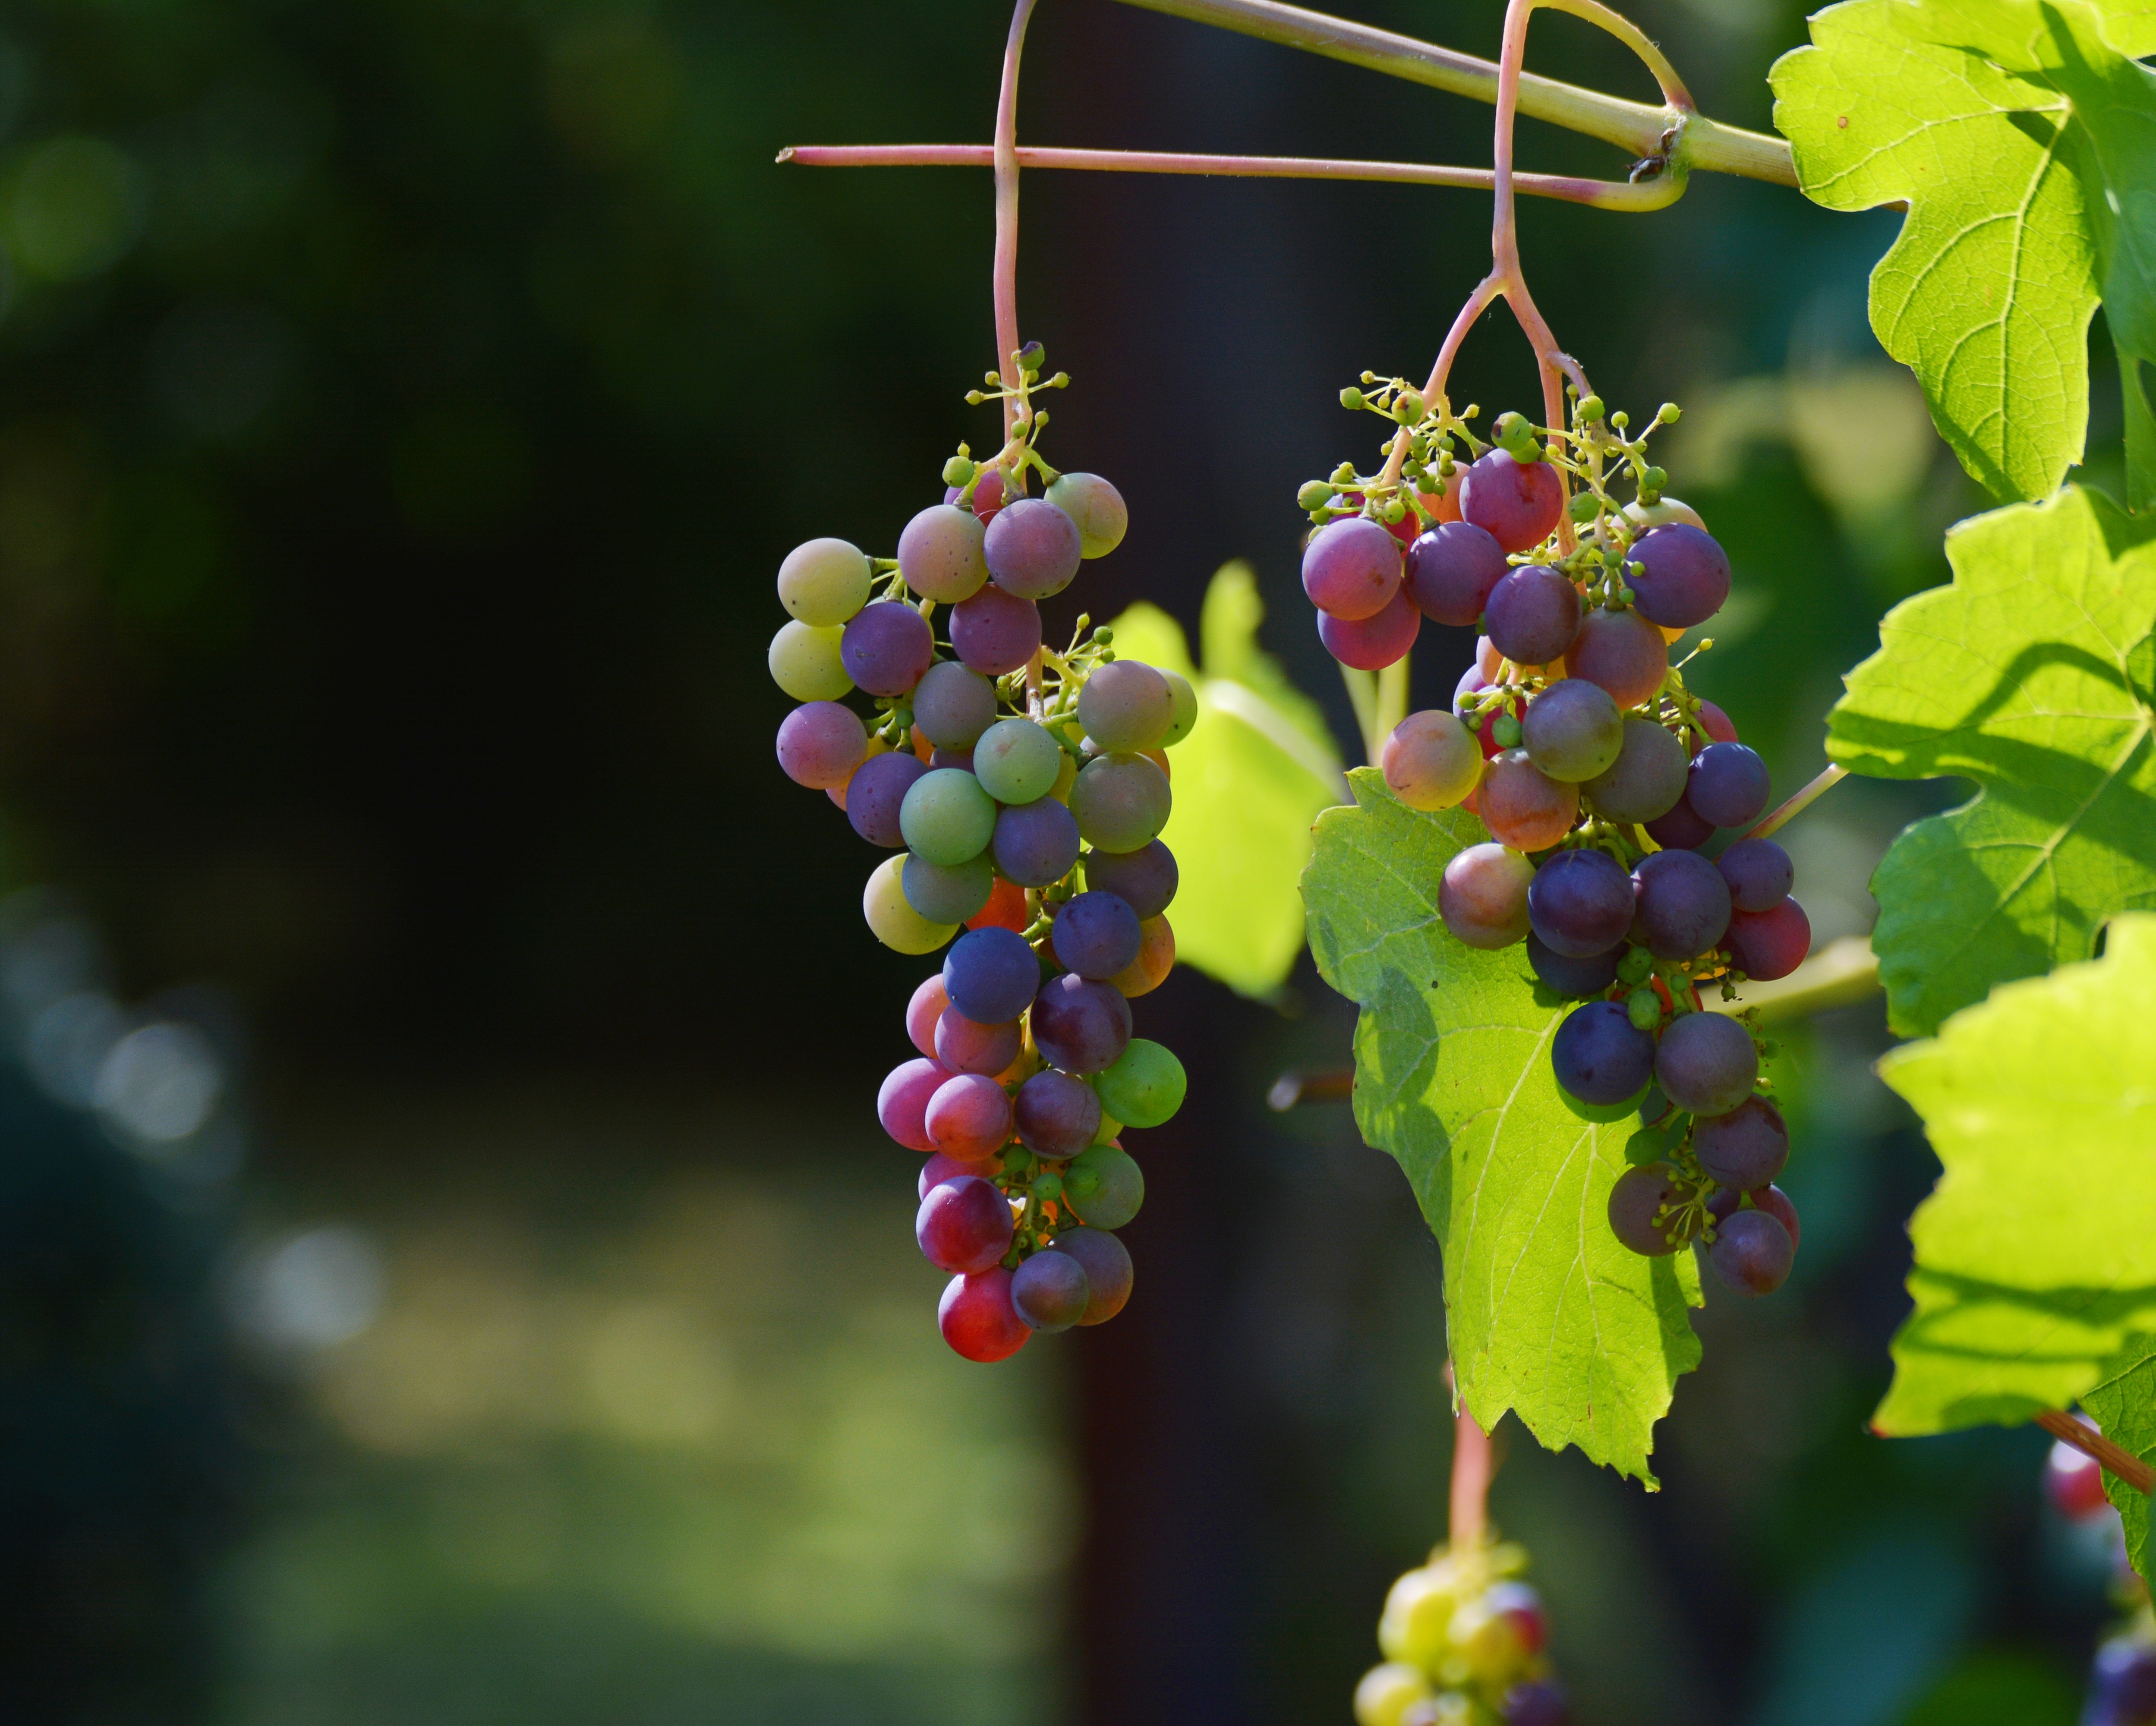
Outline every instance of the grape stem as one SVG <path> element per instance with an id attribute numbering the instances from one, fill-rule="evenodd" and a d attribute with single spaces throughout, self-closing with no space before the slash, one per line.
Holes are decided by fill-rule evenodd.
<path id="1" fill-rule="evenodd" d="M 1444 1375 L 1457 1401 L 1449 1506 L 1448 1540 L 1454 1552 L 1481 1545 L 1488 1537 L 1487 1496 L 1496 1465 L 1491 1440 L 1459 1400 L 1456 1377 L 1450 1360 L 1446 1361 Z"/>
<path id="2" fill-rule="evenodd" d="M 993 141 L 995 234 L 993 272 L 993 293 L 998 367 L 1004 390 L 1004 418 L 1007 441 L 1015 434 L 1021 382 L 1016 357 L 1021 344 L 1017 307 L 1016 280 L 1019 226 L 1019 162 L 1016 141 L 1016 110 L 1020 63 L 1024 37 L 1036 0 L 1016 0 L 1003 61 Z M 1022 470 L 1017 478 L 1022 487 Z"/>
<path id="3" fill-rule="evenodd" d="M 1830 764 L 1804 787 L 1742 835 L 1747 838 L 1764 838 L 1779 830 L 1846 776 L 1849 770 L 1838 764 Z"/>
<path id="4" fill-rule="evenodd" d="M 2053 1410 L 2042 1410 L 2032 1416 L 2035 1423 L 2061 1441 L 2096 1460 L 2109 1472 L 2143 1494 L 2156 1489 L 2156 1469 L 2067 1414 Z"/>

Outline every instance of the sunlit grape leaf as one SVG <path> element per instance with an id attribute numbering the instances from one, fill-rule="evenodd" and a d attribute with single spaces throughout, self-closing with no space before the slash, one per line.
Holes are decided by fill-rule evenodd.
<path id="1" fill-rule="evenodd" d="M 1637 1119 L 1596 1127 L 1576 1117 L 1561 1102 L 1549 1065 L 1550 1040 L 1569 1003 L 1539 1002 L 1522 946 L 1491 953 L 1467 948 L 1445 933 L 1435 907 L 1444 865 L 1464 846 L 1487 840 L 1480 821 L 1461 811 L 1418 814 L 1394 800 L 1374 769 L 1350 774 L 1358 804 L 1320 817 L 1315 857 L 1303 880 L 1312 952 L 1327 983 L 1357 1002 L 1355 1117 L 1364 1138 L 1401 1162 L 1443 1250 L 1447 1323 L 1457 1383 L 1469 1410 L 1488 1429 L 1510 1408 L 1546 1447 L 1577 1444 L 1589 1457 L 1645 1480 L 1653 1424 L 1668 1410 L 1676 1379 L 1701 1358 L 1686 1309 L 1701 1302 L 1698 1269 L 1690 1253 L 1650 1260 L 1628 1251 L 1609 1231 L 1605 1208 Z"/>
<path id="2" fill-rule="evenodd" d="M 1873 1421 L 1881 1432 L 1903 1436 L 1986 1422 L 2022 1421 L 2041 1409 L 2064 1409 L 2093 1390 L 2112 1357 L 2135 1335 L 2156 1329 L 2156 916 L 2131 914 L 2110 924 L 2104 958 L 1997 988 L 1987 1001 L 1953 1015 L 1935 1039 L 1897 1049 L 1881 1061 L 1881 1075 L 1921 1116 L 1944 1173 L 1912 1220 L 1913 1311 L 1894 1339 L 1895 1379 Z"/>
<path id="3" fill-rule="evenodd" d="M 2156 52 L 2156 0 L 2100 0 L 2095 8 L 2104 20 L 2105 35 L 2120 53 L 2139 59 Z"/>
<path id="4" fill-rule="evenodd" d="M 2156 1462 L 2156 1337 L 2135 1337 L 2106 1367 L 2103 1382 L 2082 1396 L 2082 1403 L 2107 1436 L 2145 1461 Z M 2149 1496 L 2107 1471 L 2104 1477 L 2107 1494 L 2122 1515 L 2129 1560 L 2145 1582 L 2149 1577 L 2148 1540 L 2151 1508 Z"/>
<path id="5" fill-rule="evenodd" d="M 1296 882 L 1312 849 L 1311 824 L 1320 810 L 1345 799 L 1339 758 L 1317 710 L 1256 644 L 1255 631 L 1264 613 L 1247 566 L 1230 563 L 1214 577 L 1200 622 L 1207 660 L 1203 674 L 1192 665 L 1183 628 L 1164 611 L 1142 602 L 1112 621 L 1116 652 L 1189 676 L 1199 695 L 1200 718 L 1194 730 L 1170 752 L 1173 809 L 1163 837 L 1177 857 L 1182 884 L 1169 914 L 1179 958 L 1245 994 L 1265 996 L 1284 982 L 1303 945 L 1303 911 Z"/>
<path id="6" fill-rule="evenodd" d="M 1792 141 L 1799 179 L 1808 196 L 1831 208 L 1853 211 L 1906 199 L 1908 216 L 1871 280 L 1871 325 L 1887 352 L 1911 367 L 1925 388 L 1940 429 L 1974 477 L 2003 497 L 2048 496 L 2082 454 L 2087 413 L 2087 327 L 2101 298 L 2122 354 L 2156 360 L 2156 194 L 2147 166 L 2156 146 L 2156 75 L 2124 54 L 2156 45 L 2156 25 L 2141 3 L 2095 6 L 2079 0 L 1849 0 L 1812 17 L 1813 46 L 1786 54 L 1773 70 L 1776 125 Z M 2144 491 L 2153 476 L 2137 473 L 2132 490 Z"/>
<path id="7" fill-rule="evenodd" d="M 1954 1010 L 1982 999 L 1994 984 L 2089 956 L 2102 922 L 2121 910 L 2156 907 L 2156 749 L 2151 686 L 2156 656 L 2156 517 L 2126 517 L 2102 495 L 2071 487 L 2046 505 L 2010 506 L 1960 524 L 1946 540 L 1954 581 L 1902 603 L 1881 621 L 1881 649 L 1849 675 L 1846 694 L 1830 715 L 1829 756 L 1857 773 L 1899 779 L 1953 774 L 1980 783 L 1975 800 L 1907 829 L 1887 852 L 1872 881 L 1881 912 L 1872 937 L 1895 1030 L 1926 1035 Z"/>

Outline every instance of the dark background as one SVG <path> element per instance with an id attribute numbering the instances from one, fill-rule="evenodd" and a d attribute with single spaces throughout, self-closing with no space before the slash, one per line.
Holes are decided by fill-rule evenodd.
<path id="1" fill-rule="evenodd" d="M 1181 973 L 1139 1015 L 1190 1066 L 1193 1106 L 1151 1139 L 1137 1302 L 1123 1318 L 986 1374 L 943 1355 L 906 1229 L 911 1175 L 876 1143 L 870 1105 L 921 964 L 877 948 L 853 909 L 870 857 L 835 811 L 774 768 L 771 575 L 793 542 L 828 532 L 886 552 L 957 440 L 993 434 L 962 392 L 992 361 L 984 172 L 778 167 L 786 143 L 985 139 L 1006 17 L 977 4 L 105 3 L 20 5 L 0 39 L 0 850 L 21 943 L 64 907 L 103 943 L 77 983 L 206 1029 L 248 1153 L 180 1189 L 36 1065 L 34 989 L 15 1000 L 24 1150 L 8 1153 L 9 1590 L 6 1662 L 20 1718 L 70 1721 L 1308 1721 L 1343 1719 L 1388 1580 L 1441 1533 L 1447 1453 L 1436 1251 L 1396 1173 L 1334 1108 L 1266 1117 L 1259 1099 L 1282 1066 L 1344 1059 L 1348 1017 L 1306 966 L 1275 1008 Z M 1862 1435 L 1900 1310 L 1904 1219 L 1933 1165 L 1868 1068 L 1885 1032 L 1863 1007 L 1792 1039 L 1807 1251 L 1790 1291 L 1755 1308 L 1709 1300 L 1707 1368 L 1680 1387 L 1655 1495 L 1514 1439 L 1494 1512 L 1534 1548 L 1582 1723 L 2062 1721 L 2102 1605 L 2103 1555 L 2041 1515 L 2029 1433 L 1885 1446 Z M 1116 480 L 1134 527 L 1065 604 L 1105 618 L 1142 595 L 1190 622 L 1212 569 L 1247 557 L 1274 608 L 1266 642 L 1354 735 L 1295 584 L 1295 487 L 1368 442 L 1332 400 L 1364 367 L 1418 376 L 1487 256 L 1487 199 L 1468 193 L 1037 173 L 1025 179 L 1022 323 L 1077 383 L 1055 406 L 1051 456 Z M 1521 230 L 1539 303 L 1613 405 L 1683 402 L 1671 487 L 1708 512 L 1748 594 L 1697 676 L 1793 787 L 1819 765 L 1821 716 L 1893 598 L 1945 578 L 1938 531 L 1979 506 L 1865 331 L 1864 277 L 1893 218 L 1829 217 L 1783 188 L 1702 176 L 1675 209 L 1633 219 L 1528 203 Z M 1050 0 L 1032 30 L 1020 136 L 1039 142 L 1486 162 L 1487 109 L 1103 0 Z M 1717 116 L 1766 126 L 1765 69 L 1804 27 L 1773 0 L 1694 0 L 1640 13 Z M 1824 936 L 1866 927 L 1865 876 L 1897 824 L 1940 799 L 1859 784 L 1805 819 L 1799 880 Z M 1501 311 L 1477 328 L 1454 383 L 1486 414 L 1534 402 L 1526 349 Z M 1536 68 L 1645 98 L 1645 75 L 1585 25 L 1551 15 L 1537 24 Z M 1500 8 L 1369 3 L 1368 19 L 1494 54 Z M 1523 122 L 1522 165 L 1621 175 L 1613 152 Z M 1426 631 L 1416 691 L 1441 700 L 1471 645 Z"/>

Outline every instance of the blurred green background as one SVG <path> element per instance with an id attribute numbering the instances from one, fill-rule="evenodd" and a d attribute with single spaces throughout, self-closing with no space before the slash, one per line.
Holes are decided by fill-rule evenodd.
<path id="1" fill-rule="evenodd" d="M 1334 1107 L 1265 1114 L 1275 1073 L 1344 1059 L 1348 1019 L 1306 965 L 1273 1007 L 1181 973 L 1139 1013 L 1190 1065 L 1194 1106 L 1152 1138 L 1131 1311 L 989 1372 L 948 1355 L 908 1228 L 914 1164 L 880 1142 L 870 1104 L 920 965 L 877 949 L 853 908 L 870 857 L 832 808 L 777 773 L 769 737 L 787 703 L 762 670 L 779 557 L 820 532 L 887 552 L 954 443 L 991 424 L 958 398 L 991 359 L 984 173 L 777 167 L 786 143 L 985 139 L 1007 14 L 988 4 L 25 0 L 0 17 L 0 1713 L 29 1722 L 441 1726 L 495 1723 L 1294 1723 L 1343 1720 L 1388 1581 L 1441 1533 L 1448 1452 L 1437 1253 L 1398 1174 Z M 1884 1026 L 1860 1007 L 1792 1040 L 1805 1255 L 1781 1297 L 1702 1313 L 1708 1355 L 1663 1431 L 1659 1495 L 1513 1442 L 1494 1514 L 1532 1546 L 1582 1726 L 2066 1726 L 2103 1600 L 2105 1554 L 2041 1511 L 2029 1432 L 1885 1446 L 1863 1433 L 1902 1302 L 1903 1220 L 1934 1165 L 1870 1067 Z M 1133 532 L 1050 617 L 1153 598 L 1189 624 L 1213 569 L 1245 557 L 1273 609 L 1266 643 L 1355 735 L 1296 588 L 1295 484 L 1363 450 L 1333 397 L 1364 367 L 1419 374 L 1488 254 L 1485 198 L 1404 188 L 1039 174 L 1026 178 L 1023 322 L 1078 383 L 1056 405 L 1051 456 L 1116 480 Z M 1866 331 L 1863 280 L 1894 218 L 1833 218 L 1780 188 L 1702 177 L 1674 210 L 1638 219 L 1529 206 L 1522 239 L 1540 303 L 1613 404 L 1685 403 L 1667 465 L 1733 553 L 1740 589 L 1697 675 L 1793 787 L 1820 765 L 1822 713 L 1895 598 L 1944 578 L 1939 531 L 1980 504 Z M 1487 110 L 1102 0 L 1050 0 L 1032 31 L 1021 136 L 1040 142 L 1482 162 Z M 1666 0 L 1638 11 L 1716 115 L 1763 126 L 1766 67 L 1804 27 L 1776 0 Z M 1892 832 L 1947 791 L 1850 784 L 1793 830 L 1800 891 L 1821 940 L 1868 927 L 1866 876 Z M 1529 399 L 1527 352 L 1500 312 L 1481 326 L 1455 378 L 1487 414 Z M 1536 67 L 1645 97 L 1645 74 L 1575 20 L 1537 24 Z M 1367 19 L 1493 54 L 1499 6 L 1364 0 Z M 1419 696 L 1448 695 L 1471 644 L 1433 628 L 1417 651 Z M 1527 124 L 1530 165 L 1614 173 L 1599 146 Z"/>

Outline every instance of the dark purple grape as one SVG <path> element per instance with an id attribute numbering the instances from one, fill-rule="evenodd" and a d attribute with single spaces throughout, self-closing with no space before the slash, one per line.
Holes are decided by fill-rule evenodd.
<path id="1" fill-rule="evenodd" d="M 1591 1002 L 1573 1010 L 1559 1026 L 1553 1042 L 1552 1063 L 1559 1086 L 1586 1104 L 1620 1104 L 1642 1090 L 1655 1072 L 1656 1047 L 1654 1038 L 1632 1025 L 1625 1007 L 1617 1002 Z"/>
<path id="2" fill-rule="evenodd" d="M 1494 587 L 1484 612 L 1489 636 L 1501 655 L 1518 665 L 1541 665 L 1562 658 L 1575 636 L 1581 617 L 1578 590 L 1563 576 L 1544 566 L 1527 565 L 1513 569 Z"/>
<path id="3" fill-rule="evenodd" d="M 1042 888 L 1064 878 L 1076 861 L 1081 847 L 1078 826 L 1067 805 L 1049 796 L 1030 803 L 1002 808 L 996 819 L 992 849 L 996 866 L 1009 879 L 1021 887 Z"/>
<path id="4" fill-rule="evenodd" d="M 1389 603 L 1373 617 L 1349 621 L 1321 611 L 1317 618 L 1321 642 L 1337 661 L 1353 669 L 1376 671 L 1397 662 L 1411 650 L 1419 633 L 1422 615 L 1403 592 L 1396 592 Z"/>
<path id="5" fill-rule="evenodd" d="M 1489 532 L 1506 552 L 1524 552 L 1539 544 L 1553 532 L 1564 506 L 1563 485 L 1556 471 L 1544 460 L 1519 464 L 1506 449 L 1492 449 L 1471 465 L 1457 479 L 1461 518 Z"/>
<path id="6" fill-rule="evenodd" d="M 1794 865 L 1786 850 L 1768 839 L 1745 839 L 1731 845 L 1721 855 L 1715 864 L 1728 888 L 1733 909 L 1756 913 L 1768 912 L 1787 898 L 1794 883 Z"/>
<path id="7" fill-rule="evenodd" d="M 1077 526 L 1067 514 L 1044 499 L 1020 498 L 1002 507 L 988 524 L 983 548 L 992 582 L 1004 592 L 1033 602 L 1060 592 L 1074 578 L 1082 558 L 1082 537 Z"/>
<path id="8" fill-rule="evenodd" d="M 1686 799 L 1698 815 L 1717 827 L 1743 827 L 1757 819 L 1765 810 L 1771 789 L 1770 776 L 1761 758 L 1748 746 L 1734 742 L 1714 742 L 1702 749 L 1691 761 Z"/>
<path id="9" fill-rule="evenodd" d="M 1056 958 L 1067 969 L 1081 976 L 1105 980 L 1118 975 L 1136 960 L 1142 941 L 1139 919 L 1130 906 L 1113 893 L 1095 890 L 1079 894 L 1063 905 L 1054 919 L 1051 938 Z"/>
<path id="10" fill-rule="evenodd" d="M 1607 1208 L 1611 1230 L 1621 1245 L 1640 1256 L 1660 1256 L 1672 1252 L 1679 1243 L 1656 1224 L 1656 1218 L 1680 1195 L 1669 1169 L 1661 1164 L 1629 1169 L 1613 1185 Z"/>
<path id="11" fill-rule="evenodd" d="M 1109 984 L 1066 973 L 1052 979 L 1040 988 L 1033 1003 L 1030 1022 L 1035 1045 L 1044 1058 L 1067 1072 L 1084 1074 L 1105 1071 L 1122 1055 L 1132 1038 L 1132 1013 L 1127 999 Z"/>
<path id="12" fill-rule="evenodd" d="M 1038 608 L 1031 602 L 990 585 L 951 609 L 949 627 L 953 650 L 966 665 L 985 676 L 1000 676 L 1023 669 L 1042 645 L 1042 626 Z"/>
<path id="13" fill-rule="evenodd" d="M 1562 851 L 1543 861 L 1528 887 L 1527 898 L 1530 923 L 1534 934 L 1553 951 L 1574 959 L 1612 952 L 1621 942 L 1634 917 L 1634 886 L 1622 866 L 1600 850 L 1581 849 Z"/>
<path id="14" fill-rule="evenodd" d="M 1032 1001 L 1041 980 L 1040 961 L 1023 937 L 1009 929 L 992 927 L 970 931 L 960 936 L 947 953 L 942 972 L 949 1001 L 963 1016 L 985 1025 L 1000 1024 L 1017 1020 Z"/>
<path id="15" fill-rule="evenodd" d="M 1116 1235 L 1102 1229 L 1081 1227 L 1065 1230 L 1056 1236 L 1051 1251 L 1070 1255 L 1085 1268 L 1089 1283 L 1089 1298 L 1085 1313 L 1077 1321 L 1081 1327 L 1100 1323 L 1115 1316 L 1128 1300 L 1135 1277 L 1131 1256 Z"/>
<path id="16" fill-rule="evenodd" d="M 1731 911 L 1729 890 L 1716 867 L 1693 850 L 1666 850 L 1645 856 L 1632 872 L 1636 891 L 1635 938 L 1659 959 L 1688 960 L 1715 948 L 1727 927 Z"/>
<path id="17" fill-rule="evenodd" d="M 1048 1069 L 1031 1076 L 1019 1090 L 1014 1106 L 1016 1128 L 1022 1143 L 1043 1157 L 1053 1159 L 1070 1158 L 1092 1144 L 1101 1122 L 1101 1104 L 1092 1086 L 1067 1072 Z"/>
<path id="18" fill-rule="evenodd" d="M 1787 897 L 1766 912 L 1734 912 L 1732 917 L 1726 942 L 1735 968 L 1753 981 L 1770 981 L 1789 975 L 1801 963 L 1810 950 L 1810 929 L 1807 915 L 1794 897 Z"/>
<path id="19" fill-rule="evenodd" d="M 1654 1077 L 1676 1107 L 1700 1117 L 1727 1114 L 1751 1096 L 1758 1072 L 1758 1056 L 1748 1030 L 1733 1018 L 1702 1010 L 1681 1015 L 1664 1030 L 1654 1061 Z"/>
<path id="20" fill-rule="evenodd" d="M 1633 590 L 1635 607 L 1651 623 L 1671 629 L 1687 629 L 1709 619 L 1727 600 L 1732 582 L 1727 555 L 1712 537 L 1697 527 L 1680 521 L 1654 528 L 1635 542 L 1627 555 L 1626 582 Z"/>
<path id="21" fill-rule="evenodd" d="M 1608 819 L 1624 824 L 1651 822 L 1668 814 L 1685 794 L 1687 763 L 1683 744 L 1666 728 L 1639 716 L 1625 717 L 1624 742 L 1616 762 L 1606 771 L 1581 787 L 1594 808 Z"/>
<path id="22" fill-rule="evenodd" d="M 847 782 L 845 809 L 850 823 L 860 835 L 870 843 L 888 849 L 902 849 L 905 844 L 899 816 L 907 791 L 931 769 L 911 752 L 900 751 L 875 755 L 862 763 Z"/>
<path id="23" fill-rule="evenodd" d="M 1085 878 L 1088 888 L 1109 892 L 1125 901 L 1142 921 L 1161 915 L 1175 897 L 1180 875 L 1173 853 L 1165 844 L 1157 839 L 1137 850 L 1123 853 L 1087 851 L 1085 859 Z"/>
<path id="24" fill-rule="evenodd" d="M 933 634 L 927 620 L 911 605 L 889 600 L 867 604 L 845 624 L 841 640 L 840 659 L 848 675 L 860 689 L 875 696 L 899 696 L 912 690 L 928 670 L 934 658 Z"/>
<path id="25" fill-rule="evenodd" d="M 1622 954 L 1621 945 L 1599 954 L 1578 958 L 1557 953 L 1531 932 L 1526 944 L 1530 963 L 1539 982 L 1558 994 L 1584 999 L 1603 994 L 1614 981 Z"/>
<path id="26" fill-rule="evenodd" d="M 1693 1146 L 1702 1169 L 1721 1185 L 1747 1190 L 1765 1187 L 1781 1172 L 1788 1158 L 1789 1139 L 1788 1128 L 1776 1107 L 1764 1098 L 1753 1094 L 1729 1113 L 1700 1117 L 1695 1122 Z"/>
<path id="27" fill-rule="evenodd" d="M 970 750 L 996 717 L 996 696 L 992 682 L 960 663 L 945 661 L 932 665 L 913 691 L 911 704 L 916 725 L 937 749 Z"/>
<path id="28" fill-rule="evenodd" d="M 1505 1696 L 1502 1717 L 1507 1726 L 1571 1726 L 1572 1718 L 1563 1689 L 1551 1682 L 1536 1681 L 1515 1685 Z"/>
<path id="29" fill-rule="evenodd" d="M 1392 604 L 1402 584 L 1402 563 L 1399 543 L 1382 525 L 1366 516 L 1353 516 L 1334 521 L 1317 530 L 1307 542 L 1301 562 L 1301 576 L 1306 595 L 1321 613 L 1341 621 L 1373 618 Z"/>
<path id="30" fill-rule="evenodd" d="M 1680 796 L 1679 801 L 1666 814 L 1644 824 L 1648 834 L 1664 850 L 1697 850 L 1712 838 L 1716 830 L 1712 824 L 1701 819 Z"/>
<path id="31" fill-rule="evenodd" d="M 1053 1333 L 1065 1330 L 1081 1321 L 1090 1301 L 1089 1279 L 1082 1265 L 1075 1257 L 1054 1251 L 1037 1251 L 1024 1260 L 1013 1274 L 1010 1298 L 1019 1317 L 1033 1330 Z"/>
<path id="32" fill-rule="evenodd" d="M 1635 707 L 1649 701 L 1661 690 L 1668 669 L 1667 643 L 1660 630 L 1632 609 L 1596 609 L 1587 613 L 1566 655 L 1567 675 L 1604 688 L 1620 708 Z"/>
<path id="33" fill-rule="evenodd" d="M 1785 1282 L 1794 1262 L 1794 1246 L 1786 1229 L 1776 1218 L 1760 1210 L 1738 1210 L 1717 1226 L 1715 1241 L 1708 1251 L 1708 1259 L 1721 1282 L 1736 1292 L 1754 1297 L 1772 1293 Z"/>
<path id="34" fill-rule="evenodd" d="M 1576 783 L 1592 779 L 1609 769 L 1618 758 L 1624 740 L 1624 723 L 1617 705 L 1607 691 L 1594 683 L 1568 676 L 1550 684 L 1528 703 L 1522 720 L 1522 743 L 1537 768 L 1553 779 Z"/>
<path id="35" fill-rule="evenodd" d="M 1012 1213 L 1004 1194 L 989 1181 L 978 1176 L 963 1176 L 932 1187 L 920 1205 L 916 1217 L 916 1239 L 923 1255 L 942 1269 L 963 1274 L 984 1271 L 997 1263 L 1009 1249 L 1014 1232 Z"/>
<path id="36" fill-rule="evenodd" d="M 1456 521 L 1436 526 L 1416 537 L 1407 554 L 1404 585 L 1412 603 L 1435 623 L 1454 627 L 1472 626 L 1481 614 L 1491 591 L 1510 568 L 1503 550 L 1487 531 L 1468 522 Z"/>

